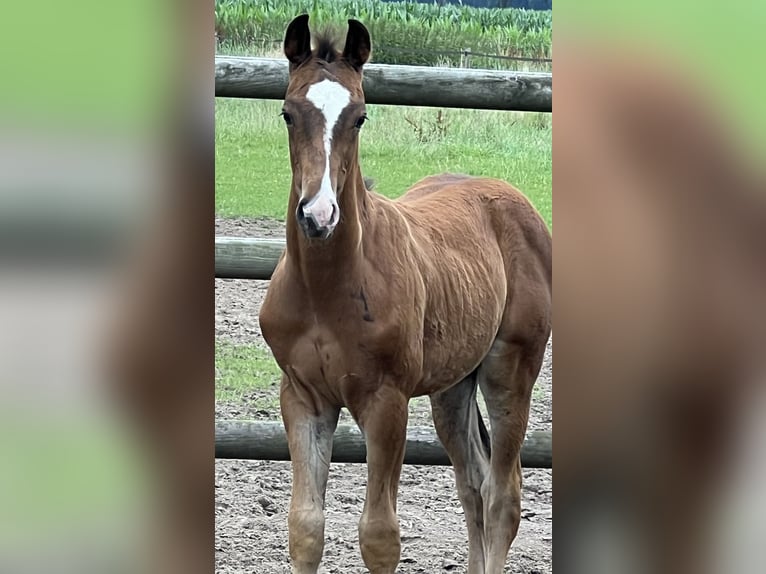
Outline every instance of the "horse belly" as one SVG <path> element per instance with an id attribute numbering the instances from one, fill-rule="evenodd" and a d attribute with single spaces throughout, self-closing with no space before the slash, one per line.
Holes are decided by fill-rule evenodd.
<path id="1" fill-rule="evenodd" d="M 502 319 L 504 308 L 504 295 L 488 293 L 487 297 L 481 298 L 478 302 L 458 304 L 454 306 L 457 311 L 450 313 L 436 314 L 426 317 L 424 323 L 423 346 L 423 378 L 416 390 L 418 395 L 429 394 L 445 389 L 460 381 L 474 370 L 489 352 Z"/>
<path id="2" fill-rule="evenodd" d="M 444 390 L 459 382 L 475 370 L 489 351 L 494 337 L 488 337 L 487 340 L 471 345 L 471 349 L 465 352 L 451 354 L 447 351 L 435 350 L 430 352 L 424 351 L 426 367 L 423 378 L 416 388 L 415 396 L 425 395 Z"/>

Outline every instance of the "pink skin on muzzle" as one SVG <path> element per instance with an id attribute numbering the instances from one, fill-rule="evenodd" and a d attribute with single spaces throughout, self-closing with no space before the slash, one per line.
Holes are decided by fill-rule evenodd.
<path id="1" fill-rule="evenodd" d="M 302 208 L 306 218 L 310 218 L 318 228 L 332 229 L 337 225 L 339 217 L 339 211 L 337 203 L 332 192 L 322 189 L 311 201 Z"/>

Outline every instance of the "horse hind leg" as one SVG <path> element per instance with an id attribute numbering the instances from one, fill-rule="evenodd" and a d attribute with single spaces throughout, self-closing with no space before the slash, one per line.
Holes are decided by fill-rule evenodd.
<path id="1" fill-rule="evenodd" d="M 469 559 L 468 574 L 485 574 L 484 506 L 481 489 L 489 470 L 489 436 L 480 414 L 476 400 L 477 379 L 475 371 L 453 387 L 430 396 L 434 424 L 438 436 L 449 456 L 454 468 L 458 493 L 464 512 L 468 532 L 469 546 Z"/>
<path id="2" fill-rule="evenodd" d="M 502 329 L 489 353 L 482 362 L 477 372 L 477 380 L 487 404 L 491 431 L 491 454 L 489 471 L 481 487 L 481 493 L 484 506 L 484 531 L 486 558 L 485 574 L 501 574 L 512 542 L 516 536 L 520 521 L 521 486 L 522 478 L 520 455 L 528 420 L 532 390 L 541 366 L 547 341 L 547 333 L 540 332 L 538 336 L 525 339 L 511 337 L 503 338 Z"/>

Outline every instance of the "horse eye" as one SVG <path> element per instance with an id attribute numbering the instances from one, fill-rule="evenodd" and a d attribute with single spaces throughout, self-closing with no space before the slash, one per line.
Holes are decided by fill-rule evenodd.
<path id="1" fill-rule="evenodd" d="M 363 115 L 359 117 L 354 125 L 355 129 L 360 129 L 366 120 L 367 118 L 366 114 L 363 114 Z"/>
<path id="2" fill-rule="evenodd" d="M 280 115 L 282 116 L 286 125 L 289 126 L 293 125 L 293 120 L 289 113 L 282 111 Z"/>

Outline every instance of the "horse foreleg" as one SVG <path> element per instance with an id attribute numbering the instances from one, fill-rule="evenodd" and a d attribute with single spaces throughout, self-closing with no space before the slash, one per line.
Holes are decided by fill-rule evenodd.
<path id="1" fill-rule="evenodd" d="M 280 397 L 282 415 L 287 434 L 292 468 L 292 494 L 288 518 L 289 548 L 293 574 L 316 574 L 323 553 L 324 541 L 324 502 L 332 450 L 333 435 L 338 421 L 339 408 L 315 400 L 308 404 L 303 395 L 287 376 L 283 376 Z"/>
<path id="2" fill-rule="evenodd" d="M 365 564 L 372 574 L 393 574 L 399 562 L 401 548 L 399 527 L 396 511 L 396 502 L 400 475 L 405 449 L 407 417 L 407 398 L 399 391 L 391 387 L 382 387 L 365 401 L 363 408 L 359 410 L 358 422 L 365 434 L 367 453 L 368 477 L 365 504 L 359 527 L 360 548 Z"/>

